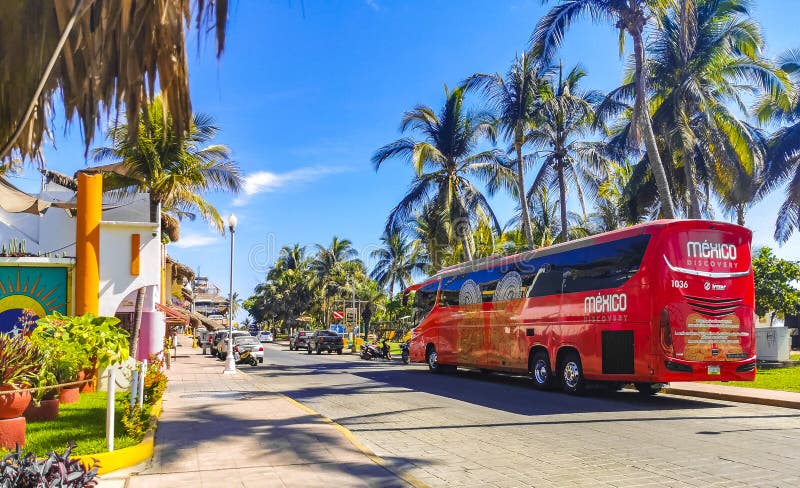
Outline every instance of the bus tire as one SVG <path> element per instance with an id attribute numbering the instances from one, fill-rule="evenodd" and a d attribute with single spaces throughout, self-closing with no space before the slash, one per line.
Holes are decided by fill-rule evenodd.
<path id="1" fill-rule="evenodd" d="M 660 392 L 661 388 L 660 385 L 656 386 L 652 383 L 641 382 L 643 383 L 634 383 L 634 385 L 639 394 L 643 396 L 651 396 L 655 395 Z"/>
<path id="2" fill-rule="evenodd" d="M 581 395 L 585 393 L 586 387 L 586 382 L 583 374 L 582 365 L 579 354 L 574 351 L 568 351 L 561 362 L 560 375 L 563 390 L 567 393 L 573 395 Z"/>
<path id="3" fill-rule="evenodd" d="M 435 374 L 440 373 L 444 370 L 442 366 L 438 361 L 438 355 L 435 346 L 430 345 L 426 353 L 426 361 L 428 365 L 429 371 Z"/>
<path id="4" fill-rule="evenodd" d="M 529 373 L 533 381 L 535 388 L 541 390 L 547 390 L 552 388 L 553 382 L 553 373 L 547 353 L 543 351 L 537 351 L 532 356 L 529 367 Z"/>

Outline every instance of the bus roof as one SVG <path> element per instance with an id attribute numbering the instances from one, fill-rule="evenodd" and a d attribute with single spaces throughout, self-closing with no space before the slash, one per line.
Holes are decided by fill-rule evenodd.
<path id="1" fill-rule="evenodd" d="M 424 285 L 433 281 L 437 281 L 445 277 L 473 271 L 477 271 L 489 268 L 495 265 L 509 264 L 535 257 L 541 257 L 601 243 L 647 233 L 651 229 L 679 224 L 684 225 L 688 223 L 694 224 L 701 223 L 721 225 L 750 230 L 732 223 L 718 221 L 678 219 L 673 220 L 663 219 L 654 221 L 648 222 L 570 241 L 506 256 L 499 255 L 482 258 L 444 268 L 429 278 L 406 289 L 404 293 L 418 289 Z"/>

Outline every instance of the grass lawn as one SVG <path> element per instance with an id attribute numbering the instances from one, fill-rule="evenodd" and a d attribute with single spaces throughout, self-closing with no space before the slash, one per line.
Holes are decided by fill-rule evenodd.
<path id="1" fill-rule="evenodd" d="M 792 351 L 790 354 L 790 359 L 792 360 L 799 361 L 800 359 L 800 351 Z"/>
<path id="2" fill-rule="evenodd" d="M 776 390 L 794 392 L 800 392 L 800 365 L 788 368 L 781 368 L 758 370 L 755 381 L 751 382 L 734 382 L 722 383 L 725 385 Z"/>
<path id="3" fill-rule="evenodd" d="M 77 455 L 101 453 L 107 451 L 105 440 L 105 427 L 107 392 L 102 392 L 80 394 L 80 402 L 59 406 L 59 417 L 54 421 L 33 422 L 27 423 L 25 452 L 31 451 L 38 457 L 43 456 L 52 451 L 62 453 L 71 439 L 76 445 L 73 454 Z M 141 441 L 125 435 L 121 422 L 122 412 L 119 408 L 119 402 L 128 399 L 127 393 L 118 393 L 116 397 L 117 401 L 117 408 L 115 412 L 115 450 L 134 445 Z M 0 450 L 0 453 L 5 454 L 6 450 Z"/>

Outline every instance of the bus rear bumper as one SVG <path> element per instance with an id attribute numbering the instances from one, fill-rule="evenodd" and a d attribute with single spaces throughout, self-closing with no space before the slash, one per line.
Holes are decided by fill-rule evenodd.
<path id="1" fill-rule="evenodd" d="M 756 373 L 756 358 L 753 357 L 739 361 L 701 362 L 695 362 L 669 358 L 662 361 L 660 371 L 656 372 L 657 380 L 665 382 L 684 381 L 754 381 Z"/>

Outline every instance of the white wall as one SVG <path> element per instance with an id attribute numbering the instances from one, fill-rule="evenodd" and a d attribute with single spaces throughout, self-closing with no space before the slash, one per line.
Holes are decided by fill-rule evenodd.
<path id="1" fill-rule="evenodd" d="M 161 268 L 160 263 L 160 234 L 155 223 L 135 222 L 101 221 L 100 238 L 100 315 L 113 316 L 124 299 L 141 287 L 151 287 L 145 297 L 144 310 L 152 312 L 159 297 Z M 130 274 L 131 253 L 131 234 L 140 234 L 140 273 L 137 277 Z"/>

